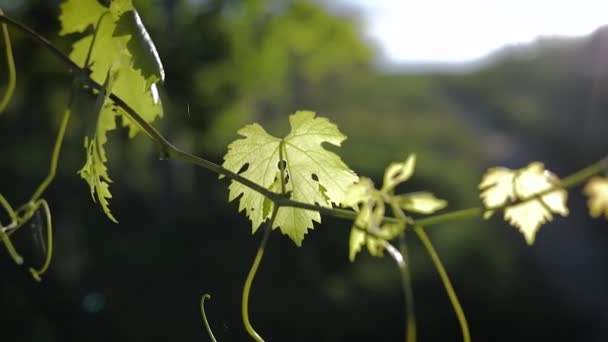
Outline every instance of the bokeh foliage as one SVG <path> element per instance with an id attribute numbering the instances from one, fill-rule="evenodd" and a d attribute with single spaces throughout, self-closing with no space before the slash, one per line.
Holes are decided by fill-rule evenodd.
<path id="1" fill-rule="evenodd" d="M 476 186 L 485 167 L 498 164 L 516 168 L 538 159 L 559 174 L 566 174 L 598 158 L 607 149 L 605 104 L 606 78 L 598 52 L 606 40 L 602 31 L 587 40 L 540 42 L 529 51 L 506 51 L 471 73 L 410 74 L 386 70 L 374 62 L 378 52 L 364 40 L 359 22 L 326 9 L 323 2 L 289 1 L 159 1 L 135 1 L 163 60 L 167 77 L 161 92 L 166 116 L 157 126 L 181 147 L 219 160 L 240 127 L 257 120 L 279 137 L 287 131 L 285 116 L 299 109 L 311 109 L 337 123 L 349 139 L 343 143 L 343 158 L 357 173 L 369 175 L 379 184 L 385 165 L 414 152 L 418 156 L 415 176 L 406 186 L 441 193 L 453 209 L 478 203 Z M 157 162 L 155 147 L 142 137 L 127 141 L 128 131 L 113 132 L 107 151 L 114 182 L 113 209 L 122 220 L 119 226 L 109 223 L 90 201 L 87 186 L 74 174 L 83 164 L 82 135 L 91 130 L 95 97 L 82 96 L 72 116 L 58 177 L 47 196 L 56 220 L 56 259 L 42 287 L 33 283 L 26 271 L 13 265 L 3 251 L 0 255 L 0 314 L 3 335 L 21 341 L 122 340 L 152 339 L 204 341 L 197 304 L 202 291 L 214 293 L 208 312 L 220 340 L 242 340 L 238 306 L 240 289 L 257 242 L 249 236 L 249 222 L 235 213 L 236 205 L 225 205 L 227 183 L 218 183 L 214 175 L 182 164 Z M 581 216 L 542 228 L 537 245 L 529 250 L 517 232 L 498 222 L 473 222 L 436 228 L 430 232 L 455 284 L 471 322 L 475 340 L 547 340 L 553 336 L 590 340 L 603 332 L 584 329 L 602 322 L 607 314 L 606 233 Z M 348 223 L 329 219 L 309 236 L 299 251 L 285 237 L 274 236 L 257 282 L 252 316 L 270 340 L 306 340 L 395 339 L 401 337 L 403 317 L 398 275 L 391 263 L 359 255 L 356 266 L 348 263 Z M 0 191 L 19 202 L 45 175 L 54 136 L 69 95 L 71 77 L 55 59 L 21 34 L 13 34 L 18 73 L 17 94 L 0 120 Z M 457 335 L 456 323 L 427 257 L 414 242 L 411 255 L 415 292 L 419 304 L 420 340 L 447 340 Z M 73 41 L 59 36 L 58 1 L 2 1 L 3 10 L 28 24 L 68 52 Z M 30 232 L 39 222 L 27 227 L 15 238 L 29 260 L 39 260 Z M 548 322 L 569 322 L 549 328 L 537 324 L 539 317 Z M 584 202 L 574 196 L 572 207 L 584 208 Z"/>

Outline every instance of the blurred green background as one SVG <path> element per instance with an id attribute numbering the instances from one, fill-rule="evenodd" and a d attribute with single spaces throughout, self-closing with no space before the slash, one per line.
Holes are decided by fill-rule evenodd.
<path id="1" fill-rule="evenodd" d="M 386 66 L 375 44 L 363 37 L 362 15 L 352 6 L 325 1 L 156 0 L 135 2 L 162 58 L 167 76 L 161 91 L 166 116 L 155 124 L 175 145 L 219 163 L 239 127 L 257 120 L 276 136 L 287 132 L 287 115 L 304 108 L 330 118 L 349 138 L 340 150 L 341 156 L 358 174 L 371 176 L 379 185 L 385 165 L 414 153 L 418 155 L 416 174 L 402 191 L 430 190 L 448 201 L 451 210 L 479 205 L 477 185 L 486 168 L 499 165 L 518 169 L 537 159 L 562 177 L 604 156 L 608 150 L 608 30 L 600 29 L 590 36 L 576 39 L 543 39 L 529 45 L 505 48 L 466 69 L 444 68 L 438 71 Z M 206 310 L 219 341 L 239 341 L 247 339 L 240 317 L 240 292 L 261 235 L 251 236 L 250 224 L 234 203 L 227 203 L 227 182 L 208 171 L 175 161 L 159 161 L 154 145 L 142 135 L 130 141 L 125 131 L 110 132 L 108 150 L 112 194 L 111 207 L 120 224 L 112 224 L 91 200 L 86 183 L 75 174 L 84 162 L 83 136 L 93 128 L 92 96 L 82 95 L 78 114 L 72 116 L 55 182 L 45 195 L 53 212 L 55 251 L 52 267 L 41 284 L 33 281 L 25 267 L 16 266 L 0 248 L 0 335 L 3 341 L 207 341 L 198 307 L 201 294 L 213 294 Z M 569 198 L 570 216 L 542 227 L 533 246 L 528 248 L 522 235 L 498 218 L 486 222 L 476 219 L 429 228 L 429 233 L 448 270 L 468 318 L 475 341 L 608 341 L 608 234 L 606 221 L 589 219 L 580 189 L 572 190 Z M 361 254 L 353 264 L 347 261 L 349 222 L 324 217 L 299 248 L 278 232 L 273 233 L 254 286 L 250 305 L 253 324 L 268 341 L 403 341 L 404 309 L 397 270 L 392 261 Z M 53 141 L 70 92 L 71 74 L 50 54 L 21 33 L 12 31 L 18 74 L 16 94 L 0 120 L 0 192 L 14 204 L 26 201 L 47 172 Z M 432 263 L 413 235 L 409 241 L 420 341 L 459 341 L 458 323 Z M 0 1 L 0 6 L 10 15 L 33 27 L 67 53 L 76 37 L 59 37 L 59 0 Z M 35 232 L 43 226 L 42 217 L 36 217 L 14 237 L 29 266 L 43 262 Z M 0 68 L 0 80 L 6 80 L 6 67 Z"/>

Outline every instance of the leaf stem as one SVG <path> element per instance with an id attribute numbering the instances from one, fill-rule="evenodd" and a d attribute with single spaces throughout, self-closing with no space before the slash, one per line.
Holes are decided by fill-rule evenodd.
<path id="1" fill-rule="evenodd" d="M 406 342 L 415 342 L 417 338 L 416 320 L 415 309 L 415 305 L 411 275 L 409 269 L 405 263 L 401 268 L 402 286 L 406 302 L 406 312 L 407 316 L 406 325 Z M 405 260 L 409 260 L 406 246 L 405 235 L 404 231 L 399 237 L 399 248 L 402 255 Z"/>
<path id="2" fill-rule="evenodd" d="M 16 222 L 18 218 L 16 213 L 13 209 L 12 207 L 2 194 L 0 194 L 0 204 L 5 210 L 9 216 L 11 220 L 12 224 Z"/>
<path id="3" fill-rule="evenodd" d="M 249 296 L 252 284 L 263 257 L 266 245 L 275 219 L 278 211 L 278 206 L 274 206 L 271 216 L 265 229 L 263 237 L 257 251 L 252 265 L 248 274 L 243 288 L 241 309 L 242 317 L 246 330 L 253 339 L 258 342 L 262 342 L 264 341 L 261 336 L 257 333 L 251 324 L 249 317 Z"/>
<path id="4" fill-rule="evenodd" d="M 53 234 L 51 214 L 50 209 L 46 200 L 42 199 L 37 202 L 37 204 L 33 210 L 34 211 L 41 207 L 43 208 L 45 215 L 46 222 L 47 228 L 47 251 L 45 261 L 41 268 L 37 269 L 30 267 L 29 270 L 35 280 L 41 282 L 41 277 L 48 269 L 50 265 L 52 259 L 53 249 Z"/>
<path id="5" fill-rule="evenodd" d="M 421 227 L 415 226 L 414 230 L 432 259 L 434 265 L 438 272 L 457 317 L 461 330 L 464 342 L 470 342 L 471 340 L 467 321 L 463 310 L 446 271 L 436 251 L 427 235 Z"/>
<path id="6" fill-rule="evenodd" d="M 415 306 L 411 276 L 409 270 L 403 259 L 408 260 L 407 253 L 407 249 L 405 237 L 405 230 L 399 234 L 399 251 L 402 259 L 401 263 L 397 263 L 400 268 L 402 289 L 404 293 L 404 297 L 406 309 L 406 342 L 416 342 L 416 327 Z M 393 212 L 400 219 L 406 222 L 409 218 L 398 205 L 395 200 L 391 200 L 390 205 Z"/>
<path id="7" fill-rule="evenodd" d="M 7 25 L 3 23 L 2 25 L 3 36 L 6 53 L 6 57 L 8 70 L 8 81 L 7 88 L 5 93 L 0 101 L 0 114 L 5 110 L 13 94 L 15 88 L 16 82 L 16 73 L 13 53 L 12 46 L 8 30 Z M 0 14 L 4 14 L 0 8 Z"/>
<path id="8" fill-rule="evenodd" d="M 211 299 L 211 297 L 209 294 L 205 294 L 201 297 L 200 306 L 201 312 L 203 319 L 204 324 L 207 332 L 210 337 L 212 342 L 217 342 L 217 341 L 211 329 L 206 315 L 204 306 L 205 300 L 206 299 Z"/>
<path id="9" fill-rule="evenodd" d="M 407 260 L 407 252 L 404 239 L 402 239 L 403 233 L 399 237 L 399 250 L 387 241 L 385 241 L 385 249 L 388 253 L 395 261 L 399 269 L 401 276 L 401 283 L 406 309 L 406 321 L 405 330 L 406 342 L 416 342 L 416 325 L 415 308 L 411 276 L 406 264 L 405 260 Z"/>
<path id="10" fill-rule="evenodd" d="M 55 177 L 62 145 L 66 130 L 70 117 L 71 113 L 71 109 L 66 109 L 63 115 L 62 119 L 56 140 L 54 146 L 52 154 L 50 163 L 49 172 L 43 181 L 32 196 L 30 200 L 32 202 L 37 201 L 51 183 Z"/>
<path id="11" fill-rule="evenodd" d="M 0 238 L 6 247 L 9 254 L 13 260 L 16 264 L 21 265 L 23 264 L 23 257 L 17 252 L 12 243 L 8 234 L 2 229 L 0 229 Z"/>

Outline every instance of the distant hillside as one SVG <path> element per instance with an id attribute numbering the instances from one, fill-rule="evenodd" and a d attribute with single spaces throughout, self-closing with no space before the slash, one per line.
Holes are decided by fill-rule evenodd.
<path id="1" fill-rule="evenodd" d="M 586 160 L 596 158 L 608 150 L 608 139 L 604 138 L 608 123 L 608 103 L 605 98 L 608 87 L 608 28 L 602 28 L 585 38 L 544 38 L 528 45 L 507 47 L 488 58 L 486 65 L 469 74 L 453 75 L 437 74 L 431 77 L 443 95 L 459 108 L 460 112 L 478 125 L 519 142 L 530 153 L 556 158 L 561 161 Z"/>

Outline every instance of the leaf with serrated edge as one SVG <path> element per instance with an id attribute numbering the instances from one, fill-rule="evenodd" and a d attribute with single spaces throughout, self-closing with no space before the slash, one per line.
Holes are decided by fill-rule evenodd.
<path id="1" fill-rule="evenodd" d="M 85 164 L 78 173 L 89 185 L 91 196 L 94 201 L 96 196 L 104 212 L 110 220 L 117 223 L 117 221 L 110 211 L 108 199 L 112 198 L 109 188 L 110 179 L 106 165 L 107 158 L 104 146 L 107 141 L 107 132 L 116 128 L 115 119 L 116 114 L 112 109 L 110 105 L 104 105 L 99 115 L 96 131 L 92 139 L 85 137 L 85 149 L 87 152 Z"/>
<path id="2" fill-rule="evenodd" d="M 311 111 L 299 111 L 289 117 L 291 132 L 283 139 L 271 136 L 258 124 L 247 125 L 237 133 L 245 138 L 234 141 L 229 146 L 222 166 L 236 173 L 246 166 L 240 175 L 266 188 L 270 188 L 275 182 L 279 170 L 280 154 L 282 154 L 286 165 L 285 172 L 290 175 L 286 185 L 292 200 L 329 207 L 333 204 L 339 205 L 343 200 L 345 192 L 349 185 L 357 181 L 358 177 L 351 171 L 337 155 L 324 149 L 320 144 L 325 143 L 339 146 L 346 137 L 327 119 L 315 116 Z M 313 228 L 313 221 L 320 222 L 320 216 L 318 212 L 287 207 L 281 207 L 278 212 L 272 228 L 280 227 L 281 231 L 286 234 L 299 246 L 307 230 Z M 264 196 L 233 180 L 229 187 L 229 201 L 233 200 L 240 196 L 239 211 L 244 210 L 252 222 L 253 233 L 269 217 L 268 202 L 264 208 Z M 282 153 L 278 152 L 282 148 Z"/>
<path id="3" fill-rule="evenodd" d="M 481 191 L 481 198 L 485 206 L 489 208 L 503 205 L 510 200 L 514 200 L 515 196 L 513 192 L 513 179 L 515 172 L 506 168 L 498 167 L 489 169 L 484 175 L 480 184 L 479 183 L 479 188 Z"/>
<path id="4" fill-rule="evenodd" d="M 112 221 L 117 223 L 117 221 L 110 211 L 108 201 L 112 196 L 109 190 L 109 183 L 111 183 L 105 163 L 107 162 L 107 155 L 105 149 L 105 145 L 107 141 L 107 132 L 116 129 L 116 112 L 109 100 L 109 95 L 117 75 L 117 71 L 108 73 L 103 86 L 106 91 L 98 94 L 96 105 L 99 113 L 95 131 L 92 138 L 85 136 L 84 146 L 87 153 L 85 165 L 78 173 L 88 184 L 93 201 L 96 201 L 95 196 L 96 195 L 103 210 L 107 217 Z"/>
<path id="5" fill-rule="evenodd" d="M 584 193 L 589 197 L 588 204 L 590 215 L 595 218 L 601 217 L 602 211 L 606 219 L 608 219 L 608 177 L 593 177 L 587 184 L 584 189 Z"/>
<path id="6" fill-rule="evenodd" d="M 507 204 L 513 201 L 529 198 L 555 187 L 559 183 L 559 179 L 545 169 L 543 164 L 539 162 L 534 162 L 519 170 L 512 170 L 504 168 L 492 168 L 484 176 L 480 185 L 482 200 L 487 209 Z M 528 244 L 533 244 L 537 232 L 541 225 L 553 219 L 553 212 L 566 217 L 569 213 L 566 205 L 567 193 L 564 189 L 557 189 L 535 199 L 531 199 L 526 202 L 508 206 L 504 209 L 504 218 L 520 230 L 525 237 Z"/>

